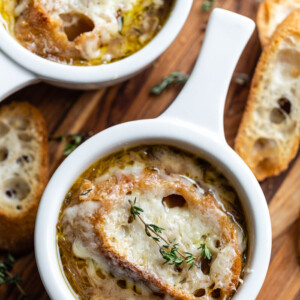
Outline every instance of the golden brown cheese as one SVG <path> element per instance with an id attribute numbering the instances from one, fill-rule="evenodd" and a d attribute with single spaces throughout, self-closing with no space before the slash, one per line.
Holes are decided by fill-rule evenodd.
<path id="1" fill-rule="evenodd" d="M 163 25 L 169 14 L 174 0 L 168 0 L 64 0 L 21 0 L 14 6 L 15 22 L 13 33 L 22 45 L 34 53 L 51 60 L 68 64 L 91 65 L 106 63 L 121 59 L 139 50 L 153 38 Z M 6 10 L 11 11 L 8 4 L 5 4 Z M 0 12 L 4 14 L 5 8 Z"/>
<path id="2" fill-rule="evenodd" d="M 222 295 L 229 295 L 236 287 L 241 270 L 241 250 L 238 242 L 237 229 L 228 216 L 221 211 L 211 194 L 205 195 L 195 186 L 184 178 L 162 174 L 158 175 L 156 171 L 145 171 L 138 175 L 124 174 L 120 171 L 108 180 L 96 182 L 96 194 L 91 199 L 100 201 L 99 219 L 96 223 L 104 253 L 127 271 L 129 277 L 135 277 L 147 282 L 151 282 L 159 289 L 173 296 L 182 299 L 194 299 L 193 293 L 201 287 L 208 293 L 213 283 L 215 289 L 219 289 Z M 165 229 L 170 241 L 176 238 L 176 242 L 181 246 L 182 252 L 190 252 L 196 256 L 202 240 L 205 240 L 213 256 L 209 274 L 205 274 L 201 268 L 194 267 L 190 270 L 186 268 L 179 272 L 177 268 L 171 267 L 167 264 L 162 266 L 163 261 L 157 244 L 145 234 L 144 224 L 136 221 L 129 223 L 130 217 L 128 202 L 131 198 L 132 203 L 137 198 L 137 205 L 144 210 L 143 215 L 144 219 Z M 162 200 L 170 195 L 181 195 L 187 202 L 181 207 L 167 208 Z"/>
<path id="3" fill-rule="evenodd" d="M 67 277 L 75 291 L 83 299 L 93 298 L 100 289 L 103 300 L 115 297 L 119 299 L 156 299 L 158 296 L 165 299 L 175 298 L 180 299 L 197 299 L 202 296 L 206 299 L 226 299 L 233 294 L 238 286 L 244 263 L 243 256 L 246 250 L 246 229 L 243 222 L 243 215 L 237 202 L 237 195 L 225 178 L 206 162 L 171 147 L 161 146 L 146 146 L 115 154 L 94 164 L 74 185 L 66 199 L 58 225 L 59 243 L 63 266 Z M 189 252 L 195 256 L 199 255 L 199 245 L 204 242 L 212 255 L 211 259 L 200 256 L 191 270 L 185 263 L 178 266 L 165 264 L 158 244 L 146 235 L 144 225 L 139 219 L 133 220 L 128 200 L 133 202 L 135 198 L 137 205 L 143 209 L 142 217 L 145 222 L 155 224 L 164 228 L 163 236 L 170 241 L 175 238 L 182 253 Z M 90 279 L 88 293 L 85 285 L 78 283 L 83 277 L 87 273 Z M 85 267 L 75 268 L 79 258 L 84 261 Z M 97 272 L 103 274 L 100 280 Z"/>

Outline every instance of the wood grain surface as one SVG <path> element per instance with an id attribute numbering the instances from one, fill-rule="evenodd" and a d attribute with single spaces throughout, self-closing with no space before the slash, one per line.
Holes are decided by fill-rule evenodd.
<path id="1" fill-rule="evenodd" d="M 3 104 L 13 101 L 28 101 L 40 109 L 46 119 L 49 135 L 56 135 L 81 132 L 94 134 L 110 126 L 132 120 L 157 117 L 170 105 L 180 91 L 181 85 L 174 86 L 158 97 L 151 96 L 148 91 L 164 76 L 177 69 L 190 74 L 201 47 L 209 14 L 201 10 L 201 0 L 194 0 L 194 4 L 190 15 L 182 31 L 170 48 L 153 64 L 140 74 L 130 80 L 112 87 L 94 91 L 77 91 L 58 88 L 42 83 L 26 88 L 6 99 Z M 264 300 L 300 300 L 300 271 L 297 259 L 297 240 L 299 235 L 300 183 L 300 159 L 299 154 L 291 164 L 288 170 L 279 176 L 265 180 L 261 185 L 269 205 L 272 222 L 273 236 L 272 256 L 269 270 L 262 289 L 257 299 Z M 243 86 L 238 85 L 233 79 L 228 95 L 226 105 L 224 123 L 227 141 L 232 147 L 244 109 L 249 89 L 249 83 Z M 24 289 L 29 295 L 29 299 L 49 299 L 43 286 L 39 276 L 33 252 L 18 257 L 13 272 L 22 276 Z M 255 32 L 240 60 L 235 73 L 245 73 L 252 77 L 261 49 L 258 39 L 257 32 Z M 216 6 L 240 13 L 255 20 L 257 9 L 259 4 L 259 0 L 218 0 Z M 53 141 L 49 142 L 51 170 L 51 175 L 63 160 L 63 144 Z M 3 285 L 0 289 L 0 299 L 11 300 L 18 299 L 19 293 L 13 286 Z M 0 253 L 1 259 L 6 253 Z"/>

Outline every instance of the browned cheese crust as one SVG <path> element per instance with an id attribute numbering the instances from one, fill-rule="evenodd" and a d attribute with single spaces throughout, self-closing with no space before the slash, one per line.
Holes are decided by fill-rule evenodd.
<path id="1" fill-rule="evenodd" d="M 15 36 L 23 45 L 26 48 L 32 52 L 46 58 L 56 60 L 58 56 L 64 59 L 81 59 L 80 51 L 76 48 L 76 41 L 69 41 L 63 29 L 63 24 L 61 20 L 59 23 L 57 19 L 51 19 L 43 10 L 38 3 L 31 0 L 26 8 L 18 19 L 15 25 Z"/>
<path id="2" fill-rule="evenodd" d="M 218 205 L 213 196 L 209 194 L 203 198 L 200 202 L 196 195 L 197 188 L 186 184 L 179 180 L 170 181 L 159 178 L 155 171 L 146 171 L 143 175 L 138 178 L 131 175 L 123 175 L 117 178 L 113 177 L 103 182 L 98 186 L 89 194 L 88 198 L 101 202 L 100 213 L 95 225 L 101 241 L 101 248 L 99 249 L 108 259 L 114 267 L 123 269 L 129 276 L 136 280 L 140 280 L 153 289 L 170 295 L 179 299 L 199 299 L 191 293 L 181 288 L 169 284 L 153 272 L 148 270 L 129 259 L 119 247 L 114 242 L 111 236 L 108 236 L 105 231 L 105 225 L 110 223 L 109 217 L 111 213 L 117 210 L 119 206 L 124 206 L 124 202 L 127 194 L 137 190 L 145 192 L 159 186 L 167 190 L 172 190 L 183 196 L 186 201 L 191 208 L 200 211 L 204 214 L 213 214 L 223 231 L 223 237 L 224 242 L 235 241 L 234 251 L 237 253 L 236 257 L 232 263 L 230 284 L 226 288 L 222 289 L 222 296 L 228 296 L 235 290 L 239 283 L 242 265 L 242 258 L 239 246 L 236 240 L 236 235 L 235 228 L 231 220 L 225 215 L 218 214 Z M 82 191 L 90 187 L 84 184 Z M 80 200 L 89 200 L 84 198 Z M 114 201 L 110 201 L 113 197 Z M 130 214 L 128 210 L 128 218 Z"/>

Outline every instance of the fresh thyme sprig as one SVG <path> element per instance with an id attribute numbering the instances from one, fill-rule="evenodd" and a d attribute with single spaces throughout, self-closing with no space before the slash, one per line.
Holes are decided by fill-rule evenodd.
<path id="1" fill-rule="evenodd" d="M 180 244 L 176 243 L 176 237 L 171 241 L 167 238 L 165 238 L 162 234 L 165 229 L 154 224 L 147 224 L 141 216 L 141 213 L 145 211 L 136 205 L 136 199 L 135 197 L 133 204 L 131 200 L 128 200 L 130 206 L 130 212 L 134 219 L 138 218 L 143 224 L 145 228 L 145 232 L 147 236 L 151 238 L 155 241 L 159 248 L 160 253 L 165 261 L 163 264 L 173 265 L 180 266 L 185 262 L 189 267 L 189 271 L 195 265 L 200 268 L 200 264 L 199 262 L 202 257 L 210 260 L 212 256 L 210 251 L 207 246 L 205 242 L 201 243 L 198 249 L 202 250 L 197 257 L 189 252 L 181 252 L 179 249 L 179 245 Z M 161 245 L 160 242 L 164 242 L 166 244 Z"/>
<path id="2" fill-rule="evenodd" d="M 90 136 L 91 136 L 91 133 L 85 134 L 81 133 L 78 133 L 74 134 L 69 134 L 57 136 L 49 136 L 48 140 L 51 141 L 66 142 L 65 147 L 64 145 L 64 150 L 63 154 L 66 156 L 67 156 L 72 152 L 85 140 Z"/>
<path id="3" fill-rule="evenodd" d="M 144 210 L 139 207 L 135 206 L 136 202 L 136 198 L 135 197 L 133 205 L 132 203 L 129 199 L 130 207 L 131 205 L 130 211 L 134 219 L 135 219 L 137 218 L 135 217 L 140 215 L 140 212 L 144 212 Z"/>
<path id="4" fill-rule="evenodd" d="M 154 86 L 151 90 L 151 94 L 155 95 L 159 95 L 168 87 L 173 84 L 177 83 L 181 83 L 184 84 L 188 79 L 189 77 L 190 76 L 178 71 L 173 71 L 169 76 L 165 77 L 163 77 L 162 81 Z"/>
<path id="5" fill-rule="evenodd" d="M 161 246 L 159 250 L 162 256 L 165 261 L 163 264 L 174 265 L 174 264 L 178 266 L 182 265 L 184 262 L 186 258 L 183 254 L 182 257 L 181 254 L 179 250 L 179 244 L 177 243 L 175 243 L 171 245 L 165 245 Z M 178 253 L 181 256 L 181 257 L 178 256 Z"/>
<path id="6" fill-rule="evenodd" d="M 199 256 L 202 256 L 203 254 L 203 257 L 208 259 L 210 260 L 212 256 L 210 251 L 207 246 L 206 243 L 202 242 L 204 243 L 201 243 L 198 249 L 200 249 L 201 250 Z"/>
<path id="7" fill-rule="evenodd" d="M 28 297 L 27 295 L 21 286 L 22 281 L 20 277 L 15 275 L 11 274 L 11 271 L 15 262 L 15 260 L 13 256 L 9 253 L 8 252 L 6 259 L 2 262 L 0 262 L 0 286 L 3 284 L 7 283 L 14 284 L 18 289 L 20 293 L 20 299 L 27 299 Z"/>
<path id="8" fill-rule="evenodd" d="M 134 220 L 138 217 L 145 227 L 145 231 L 146 235 L 150 237 L 157 242 L 159 242 L 162 240 L 168 243 L 168 241 L 164 239 L 164 237 L 159 234 L 165 229 L 153 224 L 148 224 L 140 217 L 140 213 L 145 211 L 143 209 L 135 205 L 136 203 L 136 199 L 135 197 L 133 204 L 131 200 L 128 200 L 128 201 L 130 205 L 130 212 L 134 219 Z M 154 233 L 154 237 L 153 235 Z"/>
<path id="9" fill-rule="evenodd" d="M 195 257 L 192 253 L 186 252 L 185 251 L 186 257 L 186 261 L 187 265 L 190 265 L 189 270 L 192 269 L 196 262 L 196 258 Z"/>

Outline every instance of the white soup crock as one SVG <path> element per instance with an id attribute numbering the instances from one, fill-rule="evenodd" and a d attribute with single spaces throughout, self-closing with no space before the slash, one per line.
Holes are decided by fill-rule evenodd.
<path id="1" fill-rule="evenodd" d="M 30 52 L 15 40 L 9 33 L 1 23 L 1 15 L 0 18 L 0 101 L 4 99 L 14 92 L 28 85 L 42 81 L 58 86 L 75 89 L 94 89 L 112 85 L 126 80 L 143 70 L 163 53 L 170 45 L 179 33 L 185 22 L 192 6 L 193 0 L 176 0 L 174 6 L 166 23 L 160 31 L 149 44 L 134 54 L 121 60 L 109 64 L 105 64 L 94 66 L 73 66 L 57 63 L 43 58 Z"/>

